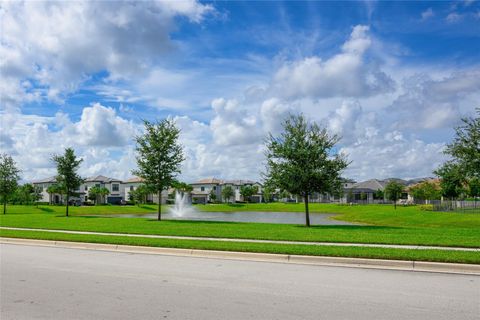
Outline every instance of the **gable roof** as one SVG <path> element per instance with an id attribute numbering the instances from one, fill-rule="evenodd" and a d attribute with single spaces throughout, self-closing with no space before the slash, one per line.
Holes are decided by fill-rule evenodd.
<path id="1" fill-rule="evenodd" d="M 372 180 L 369 180 L 353 184 L 350 189 L 364 189 L 364 190 L 368 189 L 374 191 L 380 190 L 384 190 L 386 185 L 388 182 L 375 179 L 370 179 Z"/>
<path id="2" fill-rule="evenodd" d="M 33 181 L 32 182 L 33 184 L 46 183 L 52 183 L 56 182 L 56 176 L 52 176 L 47 178 L 46 178 Z"/>
<path id="3" fill-rule="evenodd" d="M 190 184 L 220 184 L 224 182 L 222 180 L 218 179 L 211 177 L 213 178 L 207 178 L 199 180 L 196 182 Z"/>
<path id="4" fill-rule="evenodd" d="M 85 182 L 97 182 L 106 183 L 115 182 L 121 182 L 121 180 L 113 178 L 106 177 L 106 176 L 99 175 L 97 176 L 85 178 Z"/>
<path id="5" fill-rule="evenodd" d="M 144 182 L 144 179 L 139 177 L 132 177 L 123 182 L 126 183 L 140 183 Z"/>

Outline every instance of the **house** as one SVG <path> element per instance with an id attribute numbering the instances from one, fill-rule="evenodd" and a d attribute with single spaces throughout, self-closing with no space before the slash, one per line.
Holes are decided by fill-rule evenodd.
<path id="1" fill-rule="evenodd" d="M 214 194 L 217 201 L 225 201 L 222 197 L 222 189 L 228 186 L 232 188 L 234 194 L 231 200 L 235 202 L 240 201 L 246 201 L 241 194 L 240 190 L 242 186 L 257 186 L 258 190 L 256 194 L 252 195 L 248 201 L 253 202 L 263 202 L 262 188 L 262 184 L 249 180 L 229 180 L 225 181 L 217 178 L 206 178 L 190 184 L 193 188 L 191 194 L 193 203 L 198 203 L 205 204 L 212 200 L 212 194 Z"/>
<path id="2" fill-rule="evenodd" d="M 106 188 L 110 193 L 106 196 L 100 198 L 99 203 L 120 204 L 124 200 L 123 193 L 123 184 L 121 180 L 100 175 L 92 177 L 86 178 L 80 188 L 80 197 L 82 202 L 88 202 L 88 191 L 93 187 L 102 187 Z"/>
<path id="3" fill-rule="evenodd" d="M 41 193 L 41 198 L 37 201 L 41 202 L 45 202 L 51 204 L 56 204 L 63 203 L 63 200 L 62 195 L 58 194 L 49 194 L 47 191 L 50 186 L 55 184 L 56 182 L 56 178 L 57 177 L 54 176 L 34 181 L 32 183 L 35 188 L 39 188 L 41 190 L 40 195 Z"/>
<path id="4" fill-rule="evenodd" d="M 123 182 L 123 199 L 126 201 L 131 201 L 130 192 L 136 190 L 139 186 L 144 184 L 144 179 L 143 179 L 139 177 L 133 177 L 128 179 Z M 148 194 L 147 197 L 146 202 L 155 203 L 159 204 L 158 203 L 158 195 L 156 194 Z M 168 195 L 173 191 L 169 190 L 163 190 L 162 193 L 162 204 L 166 204 L 167 203 Z"/>
<path id="5" fill-rule="evenodd" d="M 371 179 L 366 181 L 350 184 L 346 183 L 347 188 L 344 188 L 344 202 L 359 202 L 363 201 L 367 203 L 374 203 L 374 199 L 380 202 L 385 201 L 384 196 L 379 199 L 376 195 L 378 191 L 384 192 L 385 188 L 389 181 L 385 180 Z"/>

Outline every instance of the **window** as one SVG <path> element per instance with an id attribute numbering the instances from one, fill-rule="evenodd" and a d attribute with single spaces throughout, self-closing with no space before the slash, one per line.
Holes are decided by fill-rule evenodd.
<path id="1" fill-rule="evenodd" d="M 88 191 L 88 187 L 89 186 L 85 185 L 84 190 L 87 191 Z"/>
<path id="2" fill-rule="evenodd" d="M 117 192 L 119 191 L 119 184 L 112 184 L 112 191 Z"/>
<path id="3" fill-rule="evenodd" d="M 100 186 L 100 184 L 95 184 L 95 186 L 99 188 Z"/>
<path id="4" fill-rule="evenodd" d="M 131 185 L 130 187 L 130 191 L 133 191 L 134 190 L 134 186 Z"/>
<path id="5" fill-rule="evenodd" d="M 205 191 L 205 187 L 202 186 L 201 189 L 201 191 Z"/>
<path id="6" fill-rule="evenodd" d="M 216 186 L 213 186 L 213 190 L 216 190 Z"/>

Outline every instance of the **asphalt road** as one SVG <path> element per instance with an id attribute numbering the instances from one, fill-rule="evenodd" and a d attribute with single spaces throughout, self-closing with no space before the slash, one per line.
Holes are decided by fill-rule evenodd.
<path id="1" fill-rule="evenodd" d="M 2 244 L 0 248 L 0 316 L 2 320 L 17 319 L 297 319 L 480 319 L 480 277 L 476 276 L 336 267 L 326 267 L 302 265 L 138 254 Z"/>

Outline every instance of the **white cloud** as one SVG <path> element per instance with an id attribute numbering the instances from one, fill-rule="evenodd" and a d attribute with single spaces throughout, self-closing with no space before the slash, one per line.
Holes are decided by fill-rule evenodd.
<path id="1" fill-rule="evenodd" d="M 422 20 L 426 20 L 433 17 L 435 14 L 432 8 L 428 8 L 428 9 L 422 12 L 421 14 Z"/>
<path id="2" fill-rule="evenodd" d="M 445 18 L 448 23 L 456 23 L 462 20 L 463 19 L 463 15 L 460 14 L 455 12 L 451 12 L 453 13 L 448 14 L 446 18 Z"/>
<path id="3" fill-rule="evenodd" d="M 323 98 L 339 96 L 346 97 L 361 97 L 374 95 L 391 91 L 394 86 L 393 80 L 375 64 L 369 64 L 365 58 L 365 54 L 371 45 L 372 41 L 368 33 L 370 27 L 358 25 L 353 28 L 349 39 L 343 44 L 341 52 L 325 61 L 316 56 L 310 57 L 302 60 L 287 64 L 280 68 L 274 76 L 271 91 L 275 94 L 288 98 L 308 97 L 317 98 Z"/>
<path id="4" fill-rule="evenodd" d="M 2 41 L 0 45 L 1 62 L 0 69 L 5 81 L 14 85 L 0 87 L 1 93 L 15 105 L 30 98 L 30 93 L 19 85 L 25 79 L 32 80 L 43 89 L 39 94 L 53 101 L 60 101 L 65 94 L 76 90 L 79 84 L 96 72 L 107 71 L 112 79 L 124 78 L 147 72 L 150 65 L 160 59 L 174 47 L 169 34 L 174 28 L 174 17 L 183 16 L 194 22 L 200 22 L 205 15 L 213 10 L 210 5 L 203 5 L 193 0 L 187 1 L 142 1 L 138 2 L 118 1 L 87 1 L 79 2 L 63 1 L 57 2 L 21 1 L 1 2 L 0 17 L 2 21 Z"/>

